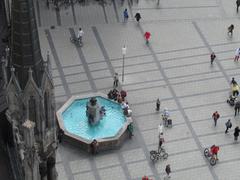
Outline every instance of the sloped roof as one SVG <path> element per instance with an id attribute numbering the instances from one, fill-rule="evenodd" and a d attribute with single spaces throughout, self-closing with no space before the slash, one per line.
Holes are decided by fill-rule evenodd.
<path id="1" fill-rule="evenodd" d="M 1 29 L 0 34 L 0 60 L 1 58 L 2 57 L 5 45 L 2 42 L 2 37 L 3 39 L 6 33 L 7 28 L 5 27 L 7 27 L 6 20 L 4 14 L 3 8 L 3 3 L 0 3 L 0 25 Z M 0 66 L 0 113 L 6 109 L 7 107 L 7 103 L 6 99 L 5 92 L 3 89 L 3 78 L 2 69 Z"/>
<path id="2" fill-rule="evenodd" d="M 12 47 L 12 62 L 15 69 L 16 75 L 19 81 L 21 87 L 23 90 L 28 80 L 28 71 L 30 67 L 33 71 L 33 78 L 39 87 L 41 81 L 43 70 L 43 62 L 41 54 L 39 39 L 34 10 L 33 0 L 12 0 L 12 35 L 11 33 L 12 42 L 11 49 Z"/>

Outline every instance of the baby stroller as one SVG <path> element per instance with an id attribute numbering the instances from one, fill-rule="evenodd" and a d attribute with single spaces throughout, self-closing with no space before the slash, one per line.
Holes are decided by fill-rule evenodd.
<path id="1" fill-rule="evenodd" d="M 232 95 L 230 95 L 228 100 L 227 98 L 227 104 L 228 102 L 230 106 L 234 106 L 235 105 L 236 97 Z"/>

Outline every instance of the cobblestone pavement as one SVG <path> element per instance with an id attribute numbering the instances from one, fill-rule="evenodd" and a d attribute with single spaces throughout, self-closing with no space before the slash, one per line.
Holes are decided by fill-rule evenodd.
<path id="1" fill-rule="evenodd" d="M 225 123 L 228 118 L 232 118 L 233 126 L 239 125 L 239 117 L 233 118 L 233 110 L 226 102 L 230 89 L 229 84 L 231 77 L 240 78 L 239 63 L 233 61 L 235 49 L 240 46 L 240 33 L 239 16 L 236 12 L 235 1 L 223 0 L 203 0 L 199 1 L 191 0 L 161 0 L 159 7 L 156 0 L 125 1 L 122 5 L 118 0 L 108 1 L 103 5 L 89 0 L 84 6 L 76 4 L 67 8 L 61 7 L 59 11 L 55 11 L 51 6 L 48 10 L 42 0 L 35 0 L 36 12 L 43 57 L 46 57 L 47 51 L 50 50 L 54 79 L 56 100 L 59 107 L 72 95 L 95 91 L 108 92 L 112 86 L 114 71 L 121 75 L 122 58 L 121 49 L 125 43 L 127 49 L 125 73 L 125 80 L 122 86 L 128 93 L 128 100 L 132 109 L 135 129 L 133 139 L 126 142 L 120 149 L 101 153 L 93 157 L 68 144 L 61 144 L 57 154 L 57 168 L 60 180 L 139 180 L 143 175 L 147 175 L 156 180 L 162 179 L 165 175 L 164 169 L 167 164 L 171 164 L 172 171 L 171 180 L 238 180 L 240 173 L 240 144 L 233 141 L 233 127 L 228 135 L 224 135 Z M 168 106 L 173 120 L 173 128 L 165 130 L 165 147 L 169 154 L 168 160 L 159 161 L 154 165 L 149 158 L 149 151 L 157 148 L 157 125 L 161 122 L 160 113 L 155 113 L 155 101 L 158 96 L 161 100 L 161 109 Z M 211 167 L 203 155 L 203 149 L 215 143 L 220 146 L 219 160 L 216 166 Z M 83 48 L 76 48 L 69 40 L 70 34 L 76 32 L 80 25 L 85 32 L 83 40 L 84 44 Z M 221 115 L 217 127 L 214 127 L 211 115 L 217 109 Z M 130 16 L 127 23 L 122 22 L 122 12 L 124 8 L 128 8 Z M 144 31 L 150 31 L 152 35 L 149 46 L 146 45 L 143 37 Z M 235 25 L 233 38 L 227 37 L 227 27 L 231 24 Z M 142 16 L 139 26 L 134 20 L 133 16 L 139 9 Z M 210 63 L 210 54 L 214 50 L 217 58 L 212 67 Z M 53 24 L 56 29 L 50 29 Z"/>

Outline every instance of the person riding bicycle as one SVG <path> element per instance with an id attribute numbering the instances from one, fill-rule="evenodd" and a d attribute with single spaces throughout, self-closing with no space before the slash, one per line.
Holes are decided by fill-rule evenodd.
<path id="1" fill-rule="evenodd" d="M 217 161 L 218 159 L 217 155 L 220 148 L 218 147 L 220 146 L 212 145 L 210 149 L 210 151 L 213 157 L 214 155 Z"/>
<path id="2" fill-rule="evenodd" d="M 167 108 L 164 108 L 163 114 L 163 118 L 168 119 L 170 115 L 169 112 Z"/>
<path id="3" fill-rule="evenodd" d="M 77 38 L 80 44 L 82 44 L 82 38 L 84 33 L 82 29 L 80 28 L 79 28 L 77 36 Z"/>
<path id="4" fill-rule="evenodd" d="M 164 108 L 162 116 L 162 118 L 164 126 L 167 126 L 168 122 L 167 122 L 170 116 L 169 112 L 167 108 Z"/>
<path id="5" fill-rule="evenodd" d="M 159 137 L 158 151 L 159 153 L 162 148 L 162 144 L 164 143 L 164 141 L 163 132 Z"/>

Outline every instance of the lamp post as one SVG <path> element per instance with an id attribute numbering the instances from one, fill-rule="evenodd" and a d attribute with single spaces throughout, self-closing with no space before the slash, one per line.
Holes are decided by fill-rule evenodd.
<path id="1" fill-rule="evenodd" d="M 122 49 L 123 60 L 122 65 L 122 82 L 124 82 L 124 73 L 125 61 L 125 57 L 127 49 L 125 45 L 124 45 Z"/>

